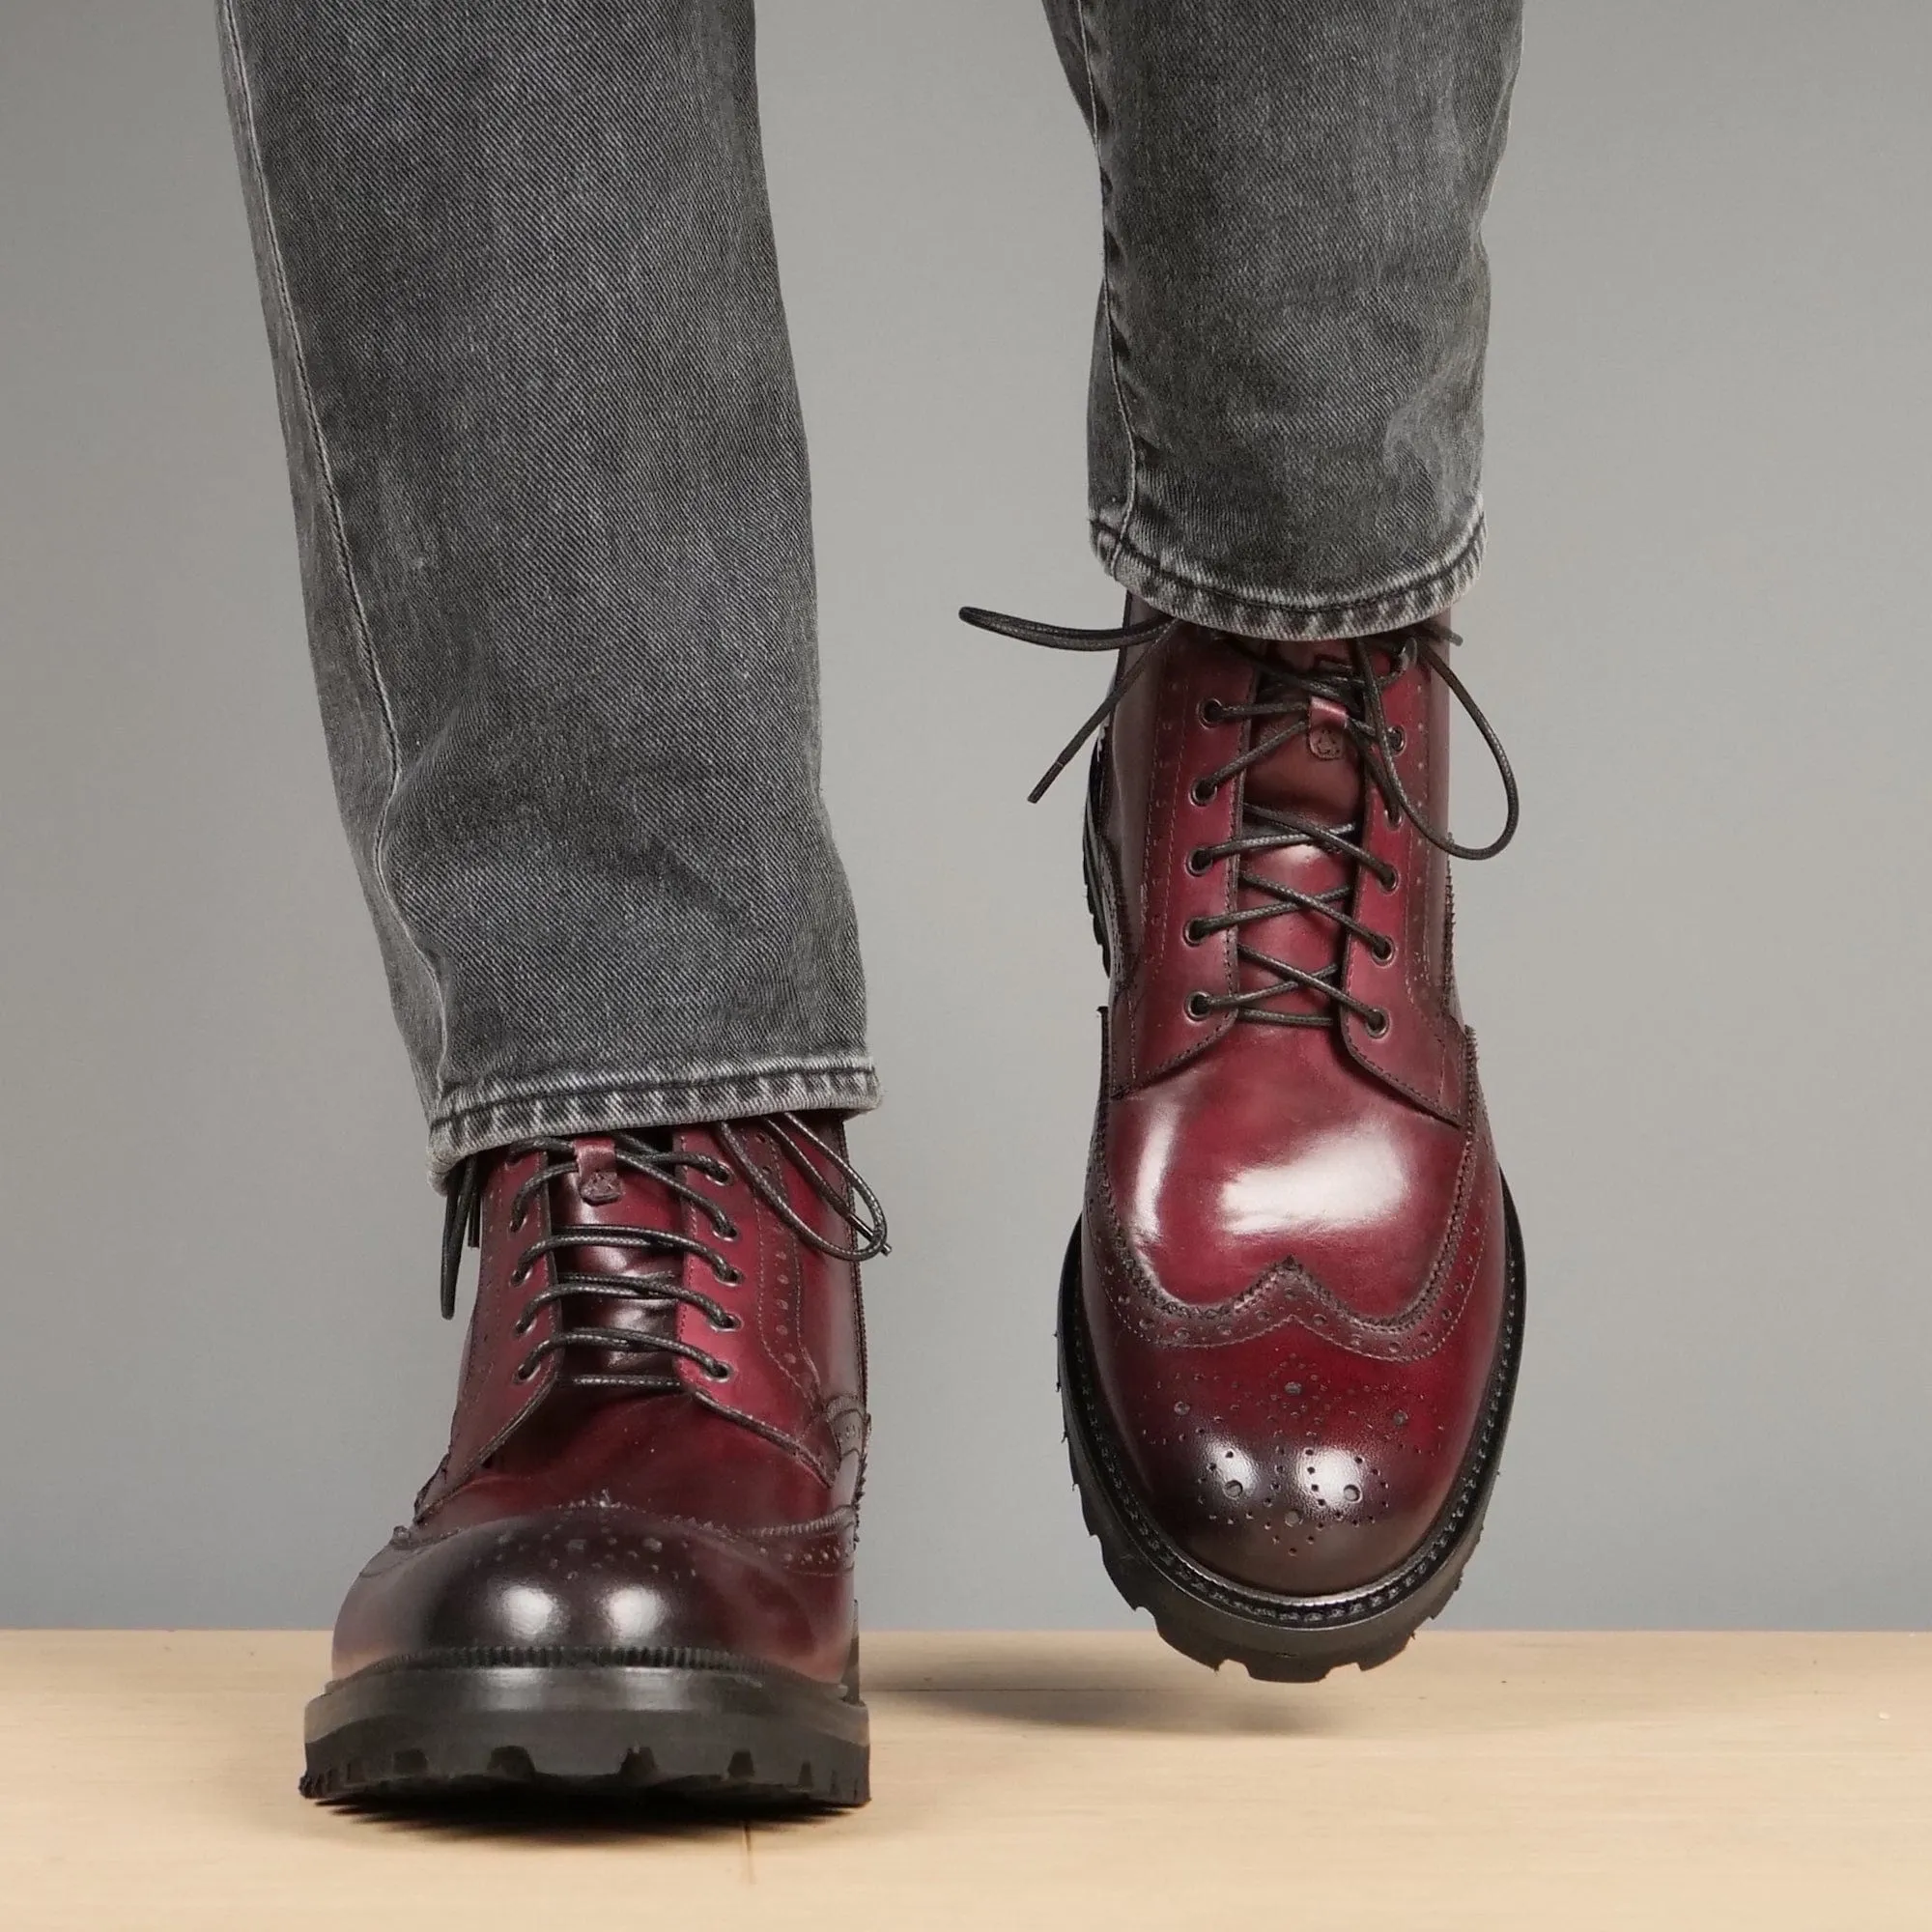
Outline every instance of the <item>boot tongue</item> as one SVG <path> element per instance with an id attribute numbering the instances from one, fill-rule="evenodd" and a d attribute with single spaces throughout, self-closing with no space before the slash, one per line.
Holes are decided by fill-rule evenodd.
<path id="1" fill-rule="evenodd" d="M 1307 698 L 1307 725 L 1244 774 L 1244 803 L 1352 837 L 1362 810 L 1364 781 L 1360 761 L 1347 728 L 1348 714 L 1329 698 Z M 1343 927 L 1320 914 L 1282 906 L 1277 915 L 1240 929 L 1244 946 L 1310 973 L 1339 967 Z M 1245 855 L 1240 870 L 1249 877 L 1262 877 L 1311 896 L 1353 890 L 1353 866 L 1314 844 Z M 1350 668 L 1349 658 L 1335 643 L 1282 643 L 1273 646 L 1275 656 L 1294 668 L 1321 672 Z M 1264 1002 L 1267 1010 L 1296 1014 L 1332 1015 L 1332 1003 L 1305 989 L 1291 987 Z M 1254 743 L 1262 743 L 1296 722 L 1302 697 L 1293 695 L 1294 709 L 1280 718 L 1255 721 Z M 1279 976 L 1243 959 L 1238 976 L 1243 991 L 1279 984 Z M 1271 895 L 1244 884 L 1236 897 L 1241 909 L 1281 905 Z M 1275 830 L 1249 814 L 1243 826 L 1244 837 Z M 1264 675 L 1260 698 L 1268 699 L 1270 680 Z"/>

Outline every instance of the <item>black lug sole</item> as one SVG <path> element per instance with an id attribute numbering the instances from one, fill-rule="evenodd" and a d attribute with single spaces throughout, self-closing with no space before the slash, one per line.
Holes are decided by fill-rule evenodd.
<path id="1" fill-rule="evenodd" d="M 1481 1418 L 1453 1495 L 1418 1550 L 1394 1573 L 1355 1591 L 1321 1598 L 1286 1598 L 1237 1584 L 1200 1566 L 1163 1532 L 1139 1492 L 1101 1401 L 1088 1348 L 1082 1312 L 1079 1231 L 1076 1227 L 1063 1273 L 1059 1325 L 1060 1382 L 1069 1460 L 1088 1528 L 1097 1541 L 1108 1575 L 1128 1605 L 1151 1612 L 1168 1645 L 1213 1669 L 1234 1661 L 1259 1679 L 1312 1683 L 1346 1663 L 1368 1669 L 1392 1660 L 1452 1598 L 1480 1537 L 1507 1428 L 1520 1357 L 1525 1296 L 1522 1242 L 1516 1210 L 1504 1186 L 1507 1242 L 1504 1326 Z"/>
<path id="2" fill-rule="evenodd" d="M 614 1798 L 668 1798 L 738 1808 L 859 1806 L 868 1798 L 868 1719 L 853 1669 L 844 1685 L 826 1685 L 745 1660 L 686 1653 L 496 1652 L 380 1664 L 330 1685 L 307 1706 L 305 1796 L 325 1802 L 407 1803 L 493 1790 Z"/>

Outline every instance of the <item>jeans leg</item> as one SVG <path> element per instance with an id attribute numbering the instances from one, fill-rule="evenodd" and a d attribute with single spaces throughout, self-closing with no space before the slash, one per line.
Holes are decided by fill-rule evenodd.
<path id="1" fill-rule="evenodd" d="M 431 1127 L 432 1169 L 526 1133 L 659 1125 L 788 1108 L 860 1109 L 875 1101 L 852 907 L 820 800 L 813 583 L 804 444 L 773 251 L 757 121 L 752 0 L 221 0 L 228 82 L 290 456 L 312 651 L 337 789 Z"/>
<path id="2" fill-rule="evenodd" d="M 1154 0 L 1046 0 L 1057 44 L 1094 135 L 1102 176 L 1105 258 L 1090 414 L 1093 537 L 1101 561 L 1118 580 L 1165 612 L 1252 635 L 1304 639 L 1385 630 L 1442 609 L 1471 583 L 1482 559 L 1481 406 L 1490 282 L 1479 228 L 1502 148 L 1520 42 L 1521 0 L 1224 0 L 1207 7 Z"/>

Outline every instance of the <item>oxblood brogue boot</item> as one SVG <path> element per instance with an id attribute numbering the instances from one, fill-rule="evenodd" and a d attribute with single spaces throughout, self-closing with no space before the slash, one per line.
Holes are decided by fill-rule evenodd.
<path id="1" fill-rule="evenodd" d="M 442 1300 L 450 1314 L 465 1236 L 481 1247 L 477 1292 L 447 1457 L 418 1497 L 413 1518 L 355 1579 L 335 1624 L 332 1682 L 308 1708 L 306 1794 L 318 1798 L 411 1796 L 495 1783 L 852 1806 L 867 1797 L 867 1716 L 859 1695 L 852 1562 L 867 1420 L 858 1264 L 885 1250 L 879 1205 L 849 1164 L 836 1119 L 789 1115 L 661 1132 L 528 1140 L 467 1163 L 452 1188 Z"/>
<path id="2" fill-rule="evenodd" d="M 1076 1483 L 1114 1581 L 1178 1649 L 1212 1665 L 1233 1658 L 1264 1678 L 1317 1679 L 1337 1663 L 1385 1662 L 1449 1599 L 1478 1537 L 1509 1413 L 1522 1319 L 1523 1261 L 1454 988 L 1447 857 L 1491 857 L 1515 831 L 1516 789 L 1500 746 L 1445 661 L 1453 637 L 1439 621 L 1367 639 L 1301 644 L 1259 643 L 1132 609 L 1122 632 L 1076 634 L 993 618 L 991 627 L 1063 648 L 1123 649 L 1091 780 L 1086 849 L 1090 893 L 1110 970 L 1101 1087 L 1083 1217 L 1065 1268 L 1060 1328 L 1063 1401 Z M 1451 693 L 1482 729 L 1503 776 L 1509 818 L 1492 846 L 1472 851 L 1445 834 Z"/>

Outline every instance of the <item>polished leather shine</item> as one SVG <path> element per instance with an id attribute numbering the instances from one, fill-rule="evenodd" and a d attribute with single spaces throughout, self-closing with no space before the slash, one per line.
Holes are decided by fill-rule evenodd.
<path id="1" fill-rule="evenodd" d="M 1171 1545 L 1211 1577 L 1285 1599 L 1325 1598 L 1369 1589 L 1415 1559 L 1463 1481 L 1504 1344 L 1506 1244 L 1502 1185 L 1452 975 L 1447 861 L 1371 781 L 1360 741 L 1323 698 L 1308 700 L 1278 750 L 1216 784 L 1211 778 L 1285 725 L 1227 714 L 1256 702 L 1266 650 L 1306 670 L 1348 662 L 1347 645 L 1235 645 L 1217 634 L 1177 624 L 1122 694 L 1097 754 L 1090 801 L 1089 864 L 1112 971 L 1100 1095 L 1081 1233 L 1081 1320 L 1108 1427 L 1149 1515 Z M 1441 825 L 1447 802 L 1448 692 L 1424 658 L 1413 660 L 1381 692 L 1403 786 Z M 1243 838 L 1244 810 L 1257 806 L 1350 836 L 1377 863 L 1366 866 L 1314 842 L 1210 858 Z M 1231 914 L 1283 904 L 1268 889 L 1340 895 L 1359 932 L 1306 907 L 1214 930 Z M 1273 973 L 1243 951 L 1314 974 L 1334 972 L 1353 1006 Z M 1225 1003 L 1248 992 L 1261 1011 L 1318 1023 L 1270 1024 Z M 1384 677 L 1402 661 L 1378 644 L 1370 657 Z"/>
<path id="2" fill-rule="evenodd" d="M 534 1149 L 487 1157 L 477 1211 L 480 1273 L 447 1458 L 419 1496 L 413 1519 L 355 1579 L 335 1626 L 334 1676 L 390 1662 L 580 1658 L 619 1651 L 723 1653 L 833 1685 L 844 1674 L 854 1637 L 853 1557 L 867 1421 L 858 1267 L 800 1236 L 746 1179 L 738 1154 L 716 1128 L 693 1127 L 658 1139 L 668 1151 L 713 1162 L 674 1170 L 704 1206 L 623 1163 L 611 1137 L 579 1138 L 567 1173 L 528 1186 L 557 1153 Z M 850 1226 L 800 1175 L 781 1125 L 736 1122 L 731 1139 L 766 1183 L 833 1250 L 851 1243 Z M 586 1273 L 635 1280 L 669 1276 L 689 1298 L 677 1301 L 547 1292 Z M 662 1230 L 691 1245 L 676 1252 L 545 1242 L 597 1229 Z M 810 1129 L 842 1155 L 841 1129 L 830 1117 L 807 1117 Z M 598 1330 L 643 1338 L 638 1348 L 594 1346 Z M 810 1155 L 835 1195 L 842 1177 Z M 642 1373 L 662 1382 L 654 1391 L 625 1382 Z"/>

